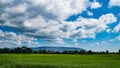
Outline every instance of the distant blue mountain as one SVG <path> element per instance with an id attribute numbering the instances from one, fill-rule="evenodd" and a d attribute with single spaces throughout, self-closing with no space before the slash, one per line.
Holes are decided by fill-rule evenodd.
<path id="1" fill-rule="evenodd" d="M 43 47 L 37 47 L 31 48 L 35 51 L 42 50 L 44 50 L 57 51 L 61 52 L 66 51 L 71 51 L 69 50 L 74 51 L 87 51 L 85 49 L 73 47 L 53 47 L 45 46 Z"/>

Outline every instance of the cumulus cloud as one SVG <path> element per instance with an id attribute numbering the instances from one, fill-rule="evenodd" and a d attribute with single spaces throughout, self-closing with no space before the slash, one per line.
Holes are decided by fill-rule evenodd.
<path id="1" fill-rule="evenodd" d="M 91 8 L 92 9 L 94 9 L 102 7 L 102 5 L 101 4 L 97 2 L 93 2 Z"/>
<path id="2" fill-rule="evenodd" d="M 107 29 L 109 24 L 116 22 L 116 18 L 112 13 L 108 13 L 110 14 L 103 15 L 100 17 L 98 18 L 100 19 L 88 18 L 81 18 L 83 17 L 78 18 L 78 19 L 75 24 L 73 25 L 74 27 L 74 29 L 73 27 L 74 31 L 70 31 L 72 35 L 71 37 L 76 38 L 76 37 L 81 38 L 95 38 L 97 32 L 98 33 L 104 31 Z M 80 29 L 76 30 L 75 31 L 75 27 L 82 27 Z M 75 25 L 76 23 L 76 26 L 74 26 Z"/>
<path id="3" fill-rule="evenodd" d="M 5 11 L 9 13 L 14 13 L 12 14 L 17 13 L 24 13 L 26 11 L 27 7 L 27 5 L 25 4 L 21 4 L 16 6 L 10 7 L 8 7 L 4 9 Z"/>
<path id="4" fill-rule="evenodd" d="M 14 1 L 15 0 L 0 0 L 0 4 L 6 4 Z"/>
<path id="5" fill-rule="evenodd" d="M 27 45 L 35 45 L 39 43 L 33 42 L 33 41 L 37 40 L 37 39 L 30 37 L 29 37 L 22 35 L 17 35 L 16 33 L 10 32 L 3 32 L 1 29 L 0 31 L 0 46 L 2 47 L 7 47 L 9 44 L 9 46 L 13 46 L 13 48 L 16 44 L 16 46 L 20 46 L 24 45 L 25 42 Z M 3 45 L 4 45 L 5 46 L 3 46 Z"/>
<path id="6" fill-rule="evenodd" d="M 93 16 L 95 14 L 91 13 L 93 12 L 87 11 L 87 13 L 89 16 Z"/>
<path id="7" fill-rule="evenodd" d="M 107 29 L 106 31 L 107 33 L 111 32 L 111 29 Z"/>
<path id="8" fill-rule="evenodd" d="M 113 32 L 120 32 L 120 23 L 114 28 Z"/>
<path id="9" fill-rule="evenodd" d="M 120 35 L 115 38 L 115 39 L 119 41 L 120 41 Z"/>
<path id="10" fill-rule="evenodd" d="M 109 5 L 110 7 L 115 6 L 120 6 L 120 0 L 110 0 Z"/>
<path id="11" fill-rule="evenodd" d="M 31 40 L 29 42 L 23 39 L 21 40 L 28 42 L 26 43 L 30 43 L 33 40 L 37 38 L 40 38 L 44 40 L 59 43 L 64 43 L 63 39 L 67 38 L 71 39 L 76 43 L 78 38 L 94 38 L 96 37 L 96 33 L 99 33 L 106 30 L 108 27 L 109 29 L 108 25 L 113 23 L 116 22 L 116 17 L 111 13 L 106 14 L 101 16 L 97 19 L 91 18 L 86 18 L 80 17 L 75 21 L 74 22 L 64 21 L 70 16 L 78 14 L 80 14 L 84 11 L 87 11 L 87 8 L 91 7 L 93 9 L 101 7 L 101 5 L 97 2 L 89 2 L 89 0 L 18 0 L 20 1 L 16 0 L 15 1 L 11 0 L 11 1 L 4 3 L 2 7 L 0 9 L 1 9 L 0 14 L 0 26 L 10 27 L 11 28 L 15 29 L 21 33 L 22 34 L 18 35 L 15 33 L 13 33 L 14 36 L 11 36 L 15 38 L 14 39 L 20 38 L 18 37 L 29 39 Z M 89 15 L 94 15 L 90 12 L 88 12 Z M 5 33 L 5 36 L 7 32 L 3 32 L 3 36 Z M 6 0 L 5 0 L 3 1 L 8 1 Z M 15 35 L 17 37 L 14 37 Z M 19 43 L 21 43 L 20 41 Z M 1 1 L 2 3 L 2 0 Z M 7 36 L 6 37 L 7 39 Z M 31 39 L 32 38 L 34 39 Z"/>
<path id="12" fill-rule="evenodd" d="M 42 13 L 46 13 L 45 12 L 49 14 L 50 12 L 50 14 L 55 16 L 56 17 L 60 19 L 65 19 L 70 16 L 75 14 L 82 13 L 85 9 L 86 11 L 86 9 L 89 5 L 89 1 L 87 0 L 43 0 L 45 1 L 39 0 L 26 0 L 29 2 L 34 6 L 38 6 L 41 7 L 39 8 L 43 10 L 41 11 L 45 11 Z"/>

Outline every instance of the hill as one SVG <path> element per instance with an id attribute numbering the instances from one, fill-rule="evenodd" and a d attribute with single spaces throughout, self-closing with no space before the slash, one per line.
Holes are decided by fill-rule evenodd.
<path id="1" fill-rule="evenodd" d="M 66 51 L 71 51 L 69 50 L 74 51 L 85 51 L 85 49 L 73 47 L 53 47 L 45 46 L 43 47 L 37 47 L 31 48 L 35 51 L 42 50 L 44 50 L 57 51 L 61 52 Z"/>

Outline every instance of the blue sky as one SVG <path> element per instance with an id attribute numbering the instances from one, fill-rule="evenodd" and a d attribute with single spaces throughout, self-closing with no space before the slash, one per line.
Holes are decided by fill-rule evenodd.
<path id="1" fill-rule="evenodd" d="M 49 46 L 74 47 L 78 47 L 89 50 L 98 51 L 104 51 L 108 50 L 112 52 L 113 51 L 118 51 L 120 48 L 120 0 L 0 0 L 0 47 L 9 47 L 26 46 L 30 47 Z"/>

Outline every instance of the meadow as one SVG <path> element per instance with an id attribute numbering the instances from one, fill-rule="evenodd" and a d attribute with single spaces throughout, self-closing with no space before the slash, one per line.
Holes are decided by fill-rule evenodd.
<path id="1" fill-rule="evenodd" d="M 79 56 L 79 54 L 75 55 L 69 54 L 0 54 L 0 68 L 120 68 L 120 55 L 118 54 L 113 54 L 97 55 L 93 54 L 93 55 L 84 54 L 80 54 Z"/>

